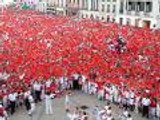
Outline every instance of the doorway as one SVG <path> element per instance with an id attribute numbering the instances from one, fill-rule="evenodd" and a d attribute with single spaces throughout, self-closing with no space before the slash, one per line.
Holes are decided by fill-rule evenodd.
<path id="1" fill-rule="evenodd" d="M 150 28 L 151 22 L 152 21 L 144 20 L 143 23 L 143 27 L 146 28 Z"/>

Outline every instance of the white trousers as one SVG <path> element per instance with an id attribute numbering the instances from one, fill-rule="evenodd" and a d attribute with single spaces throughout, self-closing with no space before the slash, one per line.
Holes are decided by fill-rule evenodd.
<path id="1" fill-rule="evenodd" d="M 30 115 L 32 115 L 35 110 L 35 103 L 31 103 L 31 108 L 28 113 Z"/>
<path id="2" fill-rule="evenodd" d="M 46 114 L 53 114 L 52 104 L 51 101 L 46 101 L 45 105 L 47 106 L 45 106 L 46 108 L 45 112 L 46 110 Z"/>

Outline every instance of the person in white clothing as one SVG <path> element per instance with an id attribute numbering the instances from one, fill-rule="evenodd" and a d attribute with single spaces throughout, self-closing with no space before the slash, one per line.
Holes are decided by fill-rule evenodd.
<path id="1" fill-rule="evenodd" d="M 108 102 L 109 101 L 110 95 L 110 88 L 107 86 L 105 86 L 105 98 Z"/>
<path id="2" fill-rule="evenodd" d="M 77 120 L 78 119 L 78 115 L 76 114 L 72 114 L 68 112 L 67 115 L 70 120 Z"/>
<path id="3" fill-rule="evenodd" d="M 67 91 L 66 93 L 65 100 L 65 107 L 66 111 L 70 109 L 70 101 L 71 103 L 70 98 L 70 92 Z"/>
<path id="4" fill-rule="evenodd" d="M 73 114 L 68 108 L 67 113 L 67 115 L 70 120 L 78 120 L 79 116 L 79 112 L 78 114 L 79 111 L 77 107 L 73 112 Z"/>
<path id="5" fill-rule="evenodd" d="M 52 82 L 50 79 L 48 80 L 47 80 L 45 84 L 46 88 L 49 88 Z"/>
<path id="6" fill-rule="evenodd" d="M 104 100 L 104 89 L 102 88 L 103 89 L 99 89 L 98 92 L 98 99 L 100 100 Z"/>
<path id="7" fill-rule="evenodd" d="M 46 111 L 45 109 L 46 113 L 47 114 L 53 114 L 52 105 L 52 99 L 55 97 L 52 95 L 51 94 L 48 90 L 48 92 L 46 92 L 45 97 L 45 107 Z"/>
<path id="8" fill-rule="evenodd" d="M 112 113 L 112 110 L 110 106 L 106 112 L 108 116 L 109 115 Z"/>
<path id="9" fill-rule="evenodd" d="M 118 103 L 119 91 L 117 87 L 115 86 L 113 90 L 113 93 L 114 103 L 118 104 L 116 103 Z"/>
<path id="10" fill-rule="evenodd" d="M 109 98 L 110 102 L 112 102 L 113 104 L 114 100 L 114 91 L 112 87 L 110 87 L 109 92 Z"/>
<path id="11" fill-rule="evenodd" d="M 25 91 L 24 94 L 24 100 L 25 106 L 27 111 L 29 111 L 31 106 L 30 107 L 29 96 L 31 92 L 29 91 Z"/>
<path id="12" fill-rule="evenodd" d="M 40 82 L 35 82 L 33 86 L 33 88 L 35 92 L 36 97 L 35 100 L 36 104 L 38 101 L 41 101 L 41 97 L 42 87 Z"/>
<path id="13" fill-rule="evenodd" d="M 17 93 L 13 91 L 9 94 L 8 98 L 10 102 L 11 111 L 11 115 L 14 114 L 15 110 L 17 97 Z"/>
<path id="14" fill-rule="evenodd" d="M 30 105 L 30 109 L 28 113 L 28 115 L 32 116 L 35 110 L 35 102 L 32 95 L 30 94 L 28 98 Z"/>
<path id="15" fill-rule="evenodd" d="M 136 96 L 135 99 L 135 112 L 138 113 L 139 113 L 139 110 L 138 109 L 140 105 L 140 96 Z"/>
<path id="16" fill-rule="evenodd" d="M 128 117 L 129 113 L 126 109 L 125 111 L 123 111 L 122 115 L 120 117 L 121 120 L 126 120 Z"/>
<path id="17" fill-rule="evenodd" d="M 150 101 L 149 97 L 146 97 L 142 98 L 142 104 L 143 108 L 142 115 L 143 117 L 147 116 L 145 117 L 149 118 L 149 107 L 151 103 L 151 99 Z"/>
<path id="18" fill-rule="evenodd" d="M 93 111 L 93 115 L 95 116 L 96 120 L 102 120 L 102 115 L 105 114 L 106 110 L 104 109 L 100 109 L 100 107 L 99 106 L 95 106 L 94 110 Z"/>

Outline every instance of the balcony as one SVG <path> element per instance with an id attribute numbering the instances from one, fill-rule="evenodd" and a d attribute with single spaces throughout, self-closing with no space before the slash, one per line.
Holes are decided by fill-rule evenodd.
<path id="1" fill-rule="evenodd" d="M 130 16 L 135 16 L 148 17 L 148 18 L 152 17 L 152 16 L 151 12 L 137 11 L 139 12 L 133 11 L 127 11 L 126 14 Z"/>

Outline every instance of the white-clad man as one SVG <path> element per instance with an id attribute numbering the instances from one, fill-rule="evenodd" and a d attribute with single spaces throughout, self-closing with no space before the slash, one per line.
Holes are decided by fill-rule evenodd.
<path id="1" fill-rule="evenodd" d="M 142 104 L 143 108 L 142 115 L 143 117 L 147 116 L 145 117 L 149 118 L 149 107 L 151 103 L 151 101 L 148 96 L 147 97 L 143 97 L 142 100 Z"/>
<path id="2" fill-rule="evenodd" d="M 49 92 L 51 91 L 47 91 L 45 95 L 45 105 L 46 111 L 45 109 L 46 113 L 47 114 L 53 114 L 52 105 L 52 99 L 55 97 Z"/>
<path id="3" fill-rule="evenodd" d="M 131 112 L 132 111 L 134 111 L 135 105 L 135 95 L 133 90 L 131 90 L 130 93 L 129 104 Z"/>
<path id="4" fill-rule="evenodd" d="M 117 87 L 115 85 L 114 87 L 113 91 L 114 89 L 113 93 L 114 95 L 113 94 L 114 100 L 115 101 L 113 102 L 118 103 L 119 93 L 119 91 Z"/>
<path id="5" fill-rule="evenodd" d="M 110 102 L 113 102 L 114 96 L 114 91 L 112 87 L 110 87 L 109 92 L 109 98 Z"/>
<path id="6" fill-rule="evenodd" d="M 35 82 L 33 86 L 33 88 L 35 92 L 36 97 L 35 100 L 36 104 L 38 101 L 41 101 L 41 99 L 42 87 L 40 83 L 41 82 Z"/>
<path id="7" fill-rule="evenodd" d="M 11 111 L 11 115 L 14 114 L 15 110 L 17 97 L 17 93 L 13 91 L 9 94 L 8 98 L 10 102 Z"/>
<path id="8" fill-rule="evenodd" d="M 33 96 L 32 97 L 31 93 L 29 93 L 29 97 L 28 98 L 30 105 L 30 110 L 28 111 L 28 115 L 32 116 L 32 115 L 35 110 L 35 102 Z"/>
<path id="9" fill-rule="evenodd" d="M 25 91 L 24 94 L 24 101 L 26 109 L 28 112 L 31 108 L 31 106 L 29 100 L 30 91 L 28 90 L 29 91 Z"/>
<path id="10" fill-rule="evenodd" d="M 52 81 L 50 79 L 48 80 L 47 80 L 45 84 L 46 88 L 49 88 L 51 85 Z"/>

